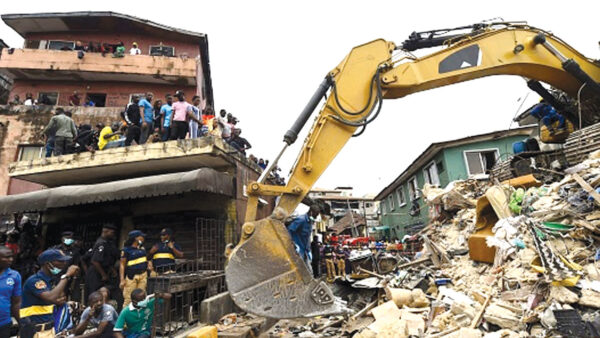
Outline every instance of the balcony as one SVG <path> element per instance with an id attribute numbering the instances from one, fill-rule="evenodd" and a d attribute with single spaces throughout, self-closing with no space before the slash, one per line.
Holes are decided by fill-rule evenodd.
<path id="1" fill-rule="evenodd" d="M 11 54 L 5 49 L 0 56 L 0 70 L 13 79 L 65 81 L 112 81 L 135 82 L 178 85 L 183 86 L 196 86 L 197 69 L 196 60 L 176 57 L 140 55 L 126 55 L 120 58 L 114 58 L 111 54 L 91 53 L 85 53 L 84 57 L 79 60 L 77 51 L 64 51 L 40 49 L 14 49 Z"/>

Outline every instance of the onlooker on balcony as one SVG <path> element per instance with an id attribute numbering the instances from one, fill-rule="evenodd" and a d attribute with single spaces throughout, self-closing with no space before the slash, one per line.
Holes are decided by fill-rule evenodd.
<path id="1" fill-rule="evenodd" d="M 245 156 L 246 154 L 246 150 L 250 149 L 251 148 L 251 144 L 244 138 L 240 136 L 242 130 L 238 128 L 235 128 L 233 132 L 233 136 L 231 138 L 228 142 L 231 146 L 237 150 Z"/>
<path id="2" fill-rule="evenodd" d="M 130 146 L 133 140 L 135 140 L 137 144 L 140 144 L 141 126 L 141 121 L 140 108 L 138 104 L 139 100 L 139 95 L 132 95 L 132 102 L 128 105 L 124 114 L 124 117 L 128 126 L 127 134 L 126 135 L 125 146 Z"/>
<path id="3" fill-rule="evenodd" d="M 161 107 L 160 113 L 162 121 L 163 130 L 162 137 L 162 141 L 166 141 L 170 139 L 170 129 L 172 117 L 173 109 L 172 105 L 173 103 L 172 97 L 169 93 L 165 96 L 166 100 L 166 104 Z"/>
<path id="4" fill-rule="evenodd" d="M 133 42 L 132 47 L 129 52 L 130 52 L 130 55 L 141 55 L 141 51 L 138 47 L 138 46 L 137 42 Z"/>
<path id="5" fill-rule="evenodd" d="M 108 141 L 103 148 L 98 149 L 105 149 L 123 147 L 126 139 L 124 135 L 124 130 L 126 130 L 126 126 L 124 126 L 120 129 L 120 122 L 113 122 L 111 128 L 107 130 L 108 126 L 103 128 L 104 135 L 101 131 L 99 138 L 99 147 L 100 145 L 100 140 L 104 139 Z"/>
<path id="6" fill-rule="evenodd" d="M 86 51 L 86 48 L 81 41 L 76 41 L 75 45 L 74 50 L 79 51 Z"/>
<path id="7" fill-rule="evenodd" d="M 115 49 L 114 54 L 113 52 L 113 57 L 124 57 L 125 51 L 124 43 L 122 42 L 120 42 Z"/>
<path id="8" fill-rule="evenodd" d="M 11 105 L 20 105 L 24 103 L 22 101 L 21 103 L 20 96 L 18 95 L 14 95 L 13 100 L 8 103 Z"/>
<path id="9" fill-rule="evenodd" d="M 99 132 L 98 141 L 98 149 L 101 150 L 105 149 L 110 142 L 119 140 L 119 135 L 121 134 L 118 130 L 118 122 L 113 123 L 113 127 L 115 127 L 116 132 L 113 132 L 113 128 L 110 126 L 106 126 L 102 123 L 98 123 L 96 126 Z"/>
<path id="10" fill-rule="evenodd" d="M 148 92 L 144 98 L 140 100 L 138 104 L 140 108 L 140 114 L 142 117 L 143 121 L 142 121 L 140 141 L 139 144 L 144 144 L 148 138 L 148 137 L 154 130 L 153 126 L 154 118 L 154 108 L 151 103 L 153 98 L 153 93 Z"/>
<path id="11" fill-rule="evenodd" d="M 181 139 L 185 139 L 188 132 L 189 127 L 188 123 L 190 119 L 195 121 L 199 124 L 202 124 L 201 120 L 195 117 L 192 110 L 192 105 L 185 101 L 185 96 L 184 92 L 180 90 L 181 91 L 177 91 L 175 96 L 178 98 L 178 101 L 173 103 L 173 111 L 172 115 L 173 119 L 172 128 L 170 138 L 172 140 Z"/>
<path id="12" fill-rule="evenodd" d="M 73 144 L 73 140 L 77 135 L 77 130 L 74 121 L 66 114 L 62 108 L 57 108 L 55 115 L 50 119 L 49 123 L 43 131 L 44 135 L 49 135 L 51 130 L 55 129 L 54 155 L 59 156 L 59 155 L 68 154 L 71 152 Z"/>
<path id="13" fill-rule="evenodd" d="M 77 90 L 76 89 L 73 93 L 73 95 L 69 96 L 69 106 L 80 106 L 81 101 L 80 98 L 79 94 Z"/>
<path id="14" fill-rule="evenodd" d="M 192 112 L 196 119 L 200 120 L 201 118 L 201 109 L 200 105 L 201 101 L 200 97 L 196 94 L 192 99 Z M 199 126 L 203 125 L 201 124 L 200 124 L 194 120 L 190 120 L 192 121 L 189 121 L 189 134 L 191 139 L 194 139 L 200 137 L 200 130 Z"/>
<path id="15" fill-rule="evenodd" d="M 162 125 L 161 121 L 162 117 L 161 112 L 161 108 L 163 104 L 162 100 L 159 99 L 154 102 L 153 107 L 153 119 L 154 133 L 158 132 L 160 136 L 162 132 Z"/>
<path id="16" fill-rule="evenodd" d="M 200 135 L 202 136 L 207 135 L 212 128 L 210 127 L 212 124 L 212 119 L 214 119 L 215 115 L 214 110 L 211 106 L 207 106 L 203 112 L 202 113 L 202 120 L 204 125 L 201 128 L 201 129 Z"/>
<path id="17" fill-rule="evenodd" d="M 31 93 L 26 93 L 26 98 L 23 104 L 27 106 L 31 106 L 34 105 L 33 94 Z"/>
<path id="18" fill-rule="evenodd" d="M 86 96 L 85 102 L 84 103 L 84 107 L 94 107 L 96 105 L 95 102 L 91 100 L 89 96 Z"/>

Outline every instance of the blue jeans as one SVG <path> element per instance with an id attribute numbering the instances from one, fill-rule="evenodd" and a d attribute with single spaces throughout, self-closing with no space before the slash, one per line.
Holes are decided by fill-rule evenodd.
<path id="1" fill-rule="evenodd" d="M 54 137 L 49 137 L 46 143 L 45 148 L 45 157 L 51 157 L 54 149 L 54 145 L 55 139 Z"/>
<path id="2" fill-rule="evenodd" d="M 108 142 L 105 146 L 104 149 L 115 148 L 122 147 L 124 146 L 125 138 L 120 138 L 119 140 L 113 141 Z"/>

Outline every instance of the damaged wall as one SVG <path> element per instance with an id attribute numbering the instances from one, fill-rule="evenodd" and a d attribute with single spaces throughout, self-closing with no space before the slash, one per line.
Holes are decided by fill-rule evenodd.
<path id="1" fill-rule="evenodd" d="M 63 81 L 50 81 L 16 80 L 10 95 L 11 100 L 16 94 L 24 101 L 26 92 L 31 92 L 34 98 L 38 98 L 40 92 L 58 92 L 58 106 L 68 106 L 69 98 L 76 89 L 79 93 L 82 105 L 84 101 L 87 93 L 96 94 L 106 94 L 106 107 L 120 107 L 121 111 L 129 103 L 131 94 L 151 92 L 154 94 L 154 101 L 159 99 L 165 102 L 165 95 L 169 94 L 173 95 L 176 90 L 183 90 L 190 100 L 197 90 L 194 86 L 181 86 L 152 84 L 129 82 L 101 82 L 83 81 L 79 82 Z"/>
<path id="2" fill-rule="evenodd" d="M 37 108 L 25 106 L 10 106 L 6 105 L 0 107 L 0 196 L 17 193 L 21 193 L 41 189 L 42 186 L 19 180 L 10 179 L 8 175 L 8 164 L 18 160 L 19 146 L 32 145 L 44 146 L 45 142 L 41 133 L 44 128 L 48 123 L 53 114 L 54 106 L 38 106 Z M 73 118 L 76 124 L 89 124 L 93 126 L 99 122 L 107 124 L 120 118 L 120 108 L 68 107 L 61 107 L 73 112 Z"/>

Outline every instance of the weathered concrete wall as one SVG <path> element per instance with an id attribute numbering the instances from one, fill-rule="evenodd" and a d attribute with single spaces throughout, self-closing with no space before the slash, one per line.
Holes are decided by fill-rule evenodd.
<path id="1" fill-rule="evenodd" d="M 48 123 L 53 114 L 54 107 L 48 106 L 40 106 L 36 108 L 25 106 L 6 106 L 0 106 L 0 196 L 10 193 L 18 193 L 36 190 L 42 186 L 16 181 L 10 182 L 8 175 L 8 165 L 18 159 L 18 155 L 19 145 L 36 145 L 43 146 L 45 142 L 41 133 L 43 129 Z M 108 123 L 120 118 L 120 108 L 97 108 L 75 107 L 62 107 L 73 112 L 73 117 L 76 124 L 84 123 L 94 125 L 99 122 Z"/>
<path id="2" fill-rule="evenodd" d="M 20 96 L 21 100 L 24 100 L 26 92 L 31 92 L 36 99 L 40 92 L 58 92 L 58 106 L 68 106 L 69 98 L 76 89 L 79 92 L 82 105 L 87 93 L 100 94 L 106 94 L 106 107 L 120 107 L 121 110 L 128 104 L 131 94 L 151 92 L 155 95 L 155 100 L 161 99 L 165 103 L 165 95 L 169 94 L 173 95 L 177 90 L 183 90 L 190 101 L 196 91 L 196 87 L 190 86 L 181 86 L 150 84 L 129 82 L 100 82 L 84 81 L 78 82 L 56 81 L 15 80 L 10 96 L 11 100 L 16 95 Z"/>

